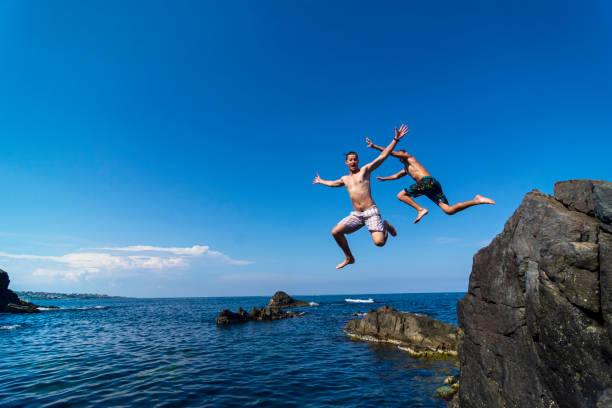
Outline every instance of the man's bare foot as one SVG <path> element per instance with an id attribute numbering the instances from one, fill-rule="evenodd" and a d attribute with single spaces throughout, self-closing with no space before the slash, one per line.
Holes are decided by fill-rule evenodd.
<path id="1" fill-rule="evenodd" d="M 420 209 L 422 210 L 418 210 L 417 218 L 416 218 L 414 222 L 415 224 L 419 222 L 423 216 L 427 215 L 428 214 L 428 210 L 424 209 Z"/>
<path id="2" fill-rule="evenodd" d="M 396 230 L 389 222 L 385 220 L 384 222 L 384 226 L 385 224 L 387 230 L 391 236 L 395 237 L 397 234 Z"/>
<path id="3" fill-rule="evenodd" d="M 336 266 L 336 269 L 340 269 L 344 267 L 349 264 L 353 264 L 355 261 L 356 260 L 352 257 L 348 258 L 347 258 L 341 263 Z"/>
<path id="4" fill-rule="evenodd" d="M 482 195 L 476 195 L 474 199 L 479 204 L 496 204 L 495 201 L 489 198 L 481 196 Z"/>

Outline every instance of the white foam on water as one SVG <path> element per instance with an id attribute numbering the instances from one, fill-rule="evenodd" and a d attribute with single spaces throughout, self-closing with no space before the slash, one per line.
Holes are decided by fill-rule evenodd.
<path id="1" fill-rule="evenodd" d="M 312 306 L 319 306 L 319 304 L 315 302 L 309 302 L 309 305 Z"/>
<path id="2" fill-rule="evenodd" d="M 21 327 L 21 325 L 17 324 L 18 325 L 4 326 L 0 326 L 0 330 L 11 330 L 15 329 L 19 327 Z"/>
<path id="3" fill-rule="evenodd" d="M 375 303 L 374 299 L 370 298 L 368 299 L 352 299 L 348 298 L 344 301 L 351 303 Z"/>
<path id="4" fill-rule="evenodd" d="M 95 306 L 86 306 L 82 307 L 66 308 L 66 310 L 90 310 L 99 309 L 103 309 L 107 308 L 107 306 L 103 306 L 97 305 Z"/>
<path id="5" fill-rule="evenodd" d="M 40 311 L 45 311 L 56 310 L 58 309 L 43 307 L 38 307 L 39 312 Z"/>
<path id="6" fill-rule="evenodd" d="M 60 310 L 65 311 L 86 310 L 106 309 L 108 306 L 95 305 L 97 306 L 93 306 L 73 307 L 60 307 L 59 309 L 51 308 L 44 308 L 42 307 L 38 309 L 42 311 Z"/>

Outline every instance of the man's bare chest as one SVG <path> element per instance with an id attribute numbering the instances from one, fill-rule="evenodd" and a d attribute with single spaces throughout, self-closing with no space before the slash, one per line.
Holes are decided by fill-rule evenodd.
<path id="1" fill-rule="evenodd" d="M 356 189 L 360 189 L 369 186 L 370 181 L 368 177 L 363 174 L 358 173 L 350 176 L 345 176 L 345 184 L 347 189 L 351 190 Z"/>

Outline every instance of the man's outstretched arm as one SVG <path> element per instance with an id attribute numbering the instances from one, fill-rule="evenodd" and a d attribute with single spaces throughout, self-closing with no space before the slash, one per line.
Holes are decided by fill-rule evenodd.
<path id="1" fill-rule="evenodd" d="M 403 169 L 397 173 L 390 176 L 384 177 L 377 176 L 376 178 L 379 180 L 383 181 L 392 180 L 398 179 L 407 175 L 408 174 L 406 170 L 404 169 Z"/>
<path id="2" fill-rule="evenodd" d="M 395 137 L 391 142 L 381 153 L 378 157 L 368 164 L 363 167 L 368 171 L 371 172 L 382 164 L 386 158 L 390 155 L 397 143 L 403 136 L 409 132 L 409 130 L 407 126 L 403 124 L 399 130 L 395 127 Z"/>
<path id="3" fill-rule="evenodd" d="M 325 180 L 321 179 L 318 173 L 314 179 L 312 184 L 322 184 L 331 187 L 340 187 L 344 186 L 344 182 L 342 178 L 337 180 Z"/>
<path id="4" fill-rule="evenodd" d="M 375 144 L 368 138 L 366 138 L 367 147 L 375 149 L 380 151 L 384 151 L 384 147 Z M 401 152 L 391 151 L 390 155 L 400 158 L 407 158 L 411 156 L 407 153 Z"/>

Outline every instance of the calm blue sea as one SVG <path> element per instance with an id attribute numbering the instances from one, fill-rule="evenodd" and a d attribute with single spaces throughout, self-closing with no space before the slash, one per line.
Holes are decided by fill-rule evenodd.
<path id="1" fill-rule="evenodd" d="M 353 313 L 367 311 L 385 304 L 402 311 L 421 313 L 440 320 L 456 324 L 456 302 L 464 293 L 294 296 L 299 299 L 316 302 L 318 306 L 296 309 L 308 312 L 302 317 L 271 322 L 254 322 L 220 328 L 214 324 L 218 311 L 227 308 L 236 311 L 238 307 L 265 306 L 270 297 L 73 300 L 35 303 L 56 305 L 62 308 L 33 315 L 0 314 L 0 406 L 88 406 L 111 407 L 157 406 L 188 407 L 242 407 L 246 406 L 319 407 L 333 406 L 368 407 L 446 407 L 444 401 L 433 396 L 445 377 L 458 372 L 453 361 L 435 361 L 415 359 L 391 346 L 349 340 L 341 331 Z M 376 304 L 346 302 L 345 298 L 377 300 Z"/>

